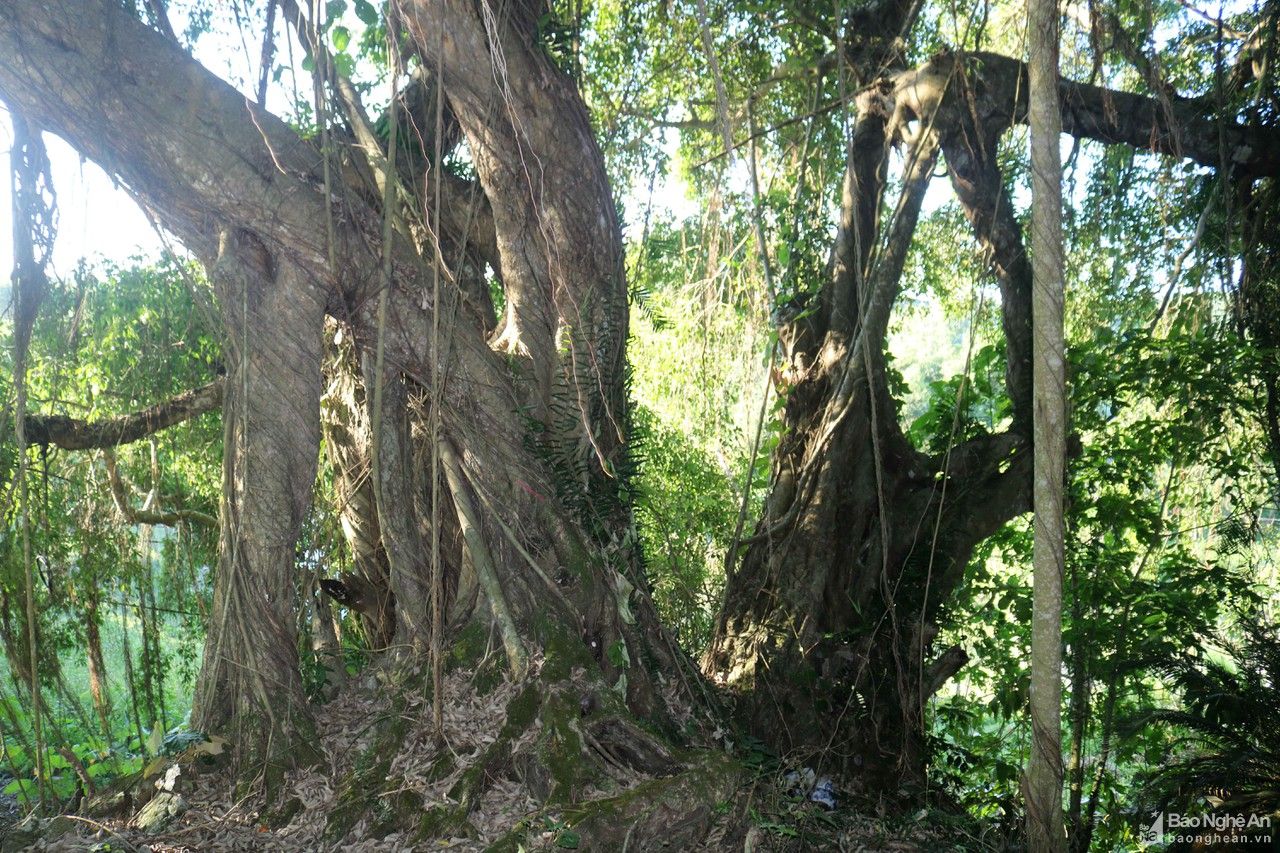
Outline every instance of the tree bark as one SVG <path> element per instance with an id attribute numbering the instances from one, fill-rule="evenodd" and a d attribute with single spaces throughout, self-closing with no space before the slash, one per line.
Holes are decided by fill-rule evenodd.
<path id="1" fill-rule="evenodd" d="M 1025 787 L 1027 834 L 1032 850 L 1066 851 L 1062 804 L 1063 772 L 1061 734 L 1062 666 L 1062 592 L 1065 540 L 1064 505 L 1065 498 L 1066 424 L 1065 349 L 1063 323 L 1064 281 L 1062 227 L 1061 114 L 1058 99 L 1058 5 L 1056 0 L 1028 0 L 1032 203 L 1034 446 L 1034 520 L 1033 599 L 1030 689 L 1031 748 Z"/>
<path id="2" fill-rule="evenodd" d="M 657 673 L 673 674 L 681 664 L 644 594 L 621 478 L 628 473 L 623 361 L 628 314 L 619 227 L 599 150 L 574 85 L 536 45 L 537 19 L 528 8 L 455 1 L 405 3 L 406 23 L 426 69 L 442 68 L 446 95 L 475 159 L 484 196 L 477 211 L 454 181 L 443 198 L 462 198 L 468 209 L 430 212 L 442 249 L 401 228 L 392 230 L 390 290 L 381 288 L 382 214 L 356 169 L 335 169 L 350 185 L 324 194 L 324 155 L 275 118 L 216 78 L 117 4 L 18 0 L 0 9 L 0 46 L 12 55 L 0 72 L 0 98 L 25 108 L 116 176 L 209 266 L 226 332 L 224 491 L 217 586 L 193 720 L 208 730 L 230 730 L 243 759 L 266 759 L 270 769 L 313 756 L 294 637 L 300 591 L 294 588 L 294 549 L 315 476 L 319 443 L 324 316 L 336 321 L 354 346 L 351 386 L 341 394 L 349 427 L 355 400 L 362 423 L 382 422 L 381 487 L 371 503 L 362 491 L 373 443 L 363 435 L 334 447 L 342 493 L 359 505 L 343 518 L 363 572 L 384 578 L 396 600 L 396 645 L 415 650 L 430 626 L 425 605 L 424 508 L 443 500 L 445 559 L 455 561 L 447 606 L 451 625 L 506 623 L 552 677 L 579 662 L 625 696 L 631 712 L 665 720 Z M 451 247 L 464 247 L 475 228 L 482 244 L 491 210 L 493 246 L 477 245 L 504 286 L 508 312 L 493 349 L 486 337 L 494 317 L 476 291 L 475 259 L 450 265 Z M 433 495 L 423 475 L 425 403 L 439 387 L 441 433 L 452 450 L 448 487 Z M 445 333 L 438 349 L 428 346 L 435 312 Z M 384 388 L 382 412 L 369 411 L 374 384 Z M 380 336 L 384 347 L 383 373 L 370 369 Z M 441 264 L 439 301 L 431 289 L 433 264 Z M 428 177 L 410 165 L 413 192 Z M 379 325 L 376 307 L 385 294 L 387 323 Z"/>
<path id="3" fill-rule="evenodd" d="M 208 384 L 135 413 L 100 421 L 86 421 L 59 415 L 27 415 L 28 441 L 32 444 L 44 446 L 52 445 L 66 450 L 105 449 L 137 441 L 169 427 L 195 418 L 207 412 L 215 410 L 222 404 L 223 380 L 216 380 Z"/>
<path id="4" fill-rule="evenodd" d="M 111 713 L 111 706 L 108 682 L 108 675 L 102 648 L 98 590 L 95 585 L 89 592 L 85 600 L 86 607 L 84 625 L 84 633 L 91 699 L 102 728 L 103 737 L 109 740 L 111 735 L 110 719 Z"/>
<path id="5" fill-rule="evenodd" d="M 319 411 L 325 291 L 298 266 L 269 252 L 261 240 L 247 230 L 224 230 L 218 258 L 211 271 L 224 324 L 229 370 L 224 411 L 224 469 L 218 575 L 212 617 L 194 703 L 193 724 L 204 731 L 222 731 L 234 724 L 238 740 L 270 767 L 316 756 L 303 750 L 313 735 L 300 675 L 296 639 L 295 544 L 312 497 L 320 442 Z"/>

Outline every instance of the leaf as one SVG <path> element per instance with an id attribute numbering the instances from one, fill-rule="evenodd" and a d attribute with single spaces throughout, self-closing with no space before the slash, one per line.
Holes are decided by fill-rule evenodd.
<path id="1" fill-rule="evenodd" d="M 608 659 L 613 666 L 619 669 L 625 669 L 629 667 L 630 663 L 629 653 L 625 643 L 622 639 L 620 639 L 608 647 L 607 654 Z"/>
<path id="2" fill-rule="evenodd" d="M 332 38 L 335 50 L 341 53 L 345 52 L 350 43 L 351 35 L 349 30 L 344 26 L 335 26 L 332 31 Z"/>
<path id="3" fill-rule="evenodd" d="M 354 7 L 355 13 L 362 22 L 371 27 L 378 23 L 378 12 L 368 0 L 355 0 Z"/>
<path id="4" fill-rule="evenodd" d="M 571 830 L 565 829 L 559 833 L 556 839 L 556 846 L 565 849 L 576 849 L 580 846 L 581 838 L 579 834 Z"/>
<path id="5" fill-rule="evenodd" d="M 326 21 L 332 21 L 338 19 L 346 12 L 346 0 L 328 0 L 325 7 L 326 11 Z"/>
<path id="6" fill-rule="evenodd" d="M 150 733 L 146 745 L 146 749 L 149 754 L 154 755 L 158 753 L 163 740 L 164 732 L 159 726 L 155 726 Z"/>
<path id="7" fill-rule="evenodd" d="M 225 740 L 219 736 L 214 736 L 195 746 L 194 751 L 198 754 L 203 754 L 212 756 L 221 754 L 224 750 L 225 744 Z"/>

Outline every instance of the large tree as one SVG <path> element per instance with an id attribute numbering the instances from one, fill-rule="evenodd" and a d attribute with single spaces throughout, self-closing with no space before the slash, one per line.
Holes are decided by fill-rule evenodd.
<path id="1" fill-rule="evenodd" d="M 323 102 L 344 117 L 329 135 L 302 136 L 193 60 L 170 34 L 117 2 L 9 3 L 0 12 L 0 41 L 10 58 L 0 76 L 0 95 L 7 105 L 101 164 L 207 266 L 226 335 L 224 492 L 215 601 L 193 719 L 206 730 L 234 730 L 245 755 L 281 765 L 308 755 L 311 725 L 296 653 L 295 545 L 310 501 L 324 428 L 345 490 L 365 495 L 345 504 L 357 570 L 395 597 L 394 643 L 410 668 L 428 643 L 431 621 L 431 519 L 439 518 L 443 626 L 493 625 L 512 671 L 524 676 L 545 651 L 589 664 L 598 678 L 620 690 L 631 713 L 662 719 L 654 673 L 680 666 L 646 602 L 632 593 L 640 581 L 622 482 L 627 469 L 623 349 L 629 320 L 617 213 L 586 112 L 571 80 L 538 48 L 536 7 L 450 1 L 393 4 L 416 75 L 390 113 L 403 137 L 440 138 L 389 164 L 351 87 L 313 42 L 318 67 L 330 70 Z M 465 137 L 478 180 L 473 184 L 445 173 L 438 158 Z M 497 319 L 487 290 L 486 265 L 501 283 L 506 311 Z M 316 28 L 287 2 L 284 15 L 306 39 Z M 438 113 L 433 93 L 442 81 L 448 102 Z M 427 440 L 433 415 L 438 418 L 439 441 Z M 433 453 L 442 476 L 431 483 Z"/>
<path id="2" fill-rule="evenodd" d="M 958 587 L 976 545 L 1032 505 L 1031 265 L 1000 146 L 1007 131 L 1028 121 L 1026 64 L 1018 58 L 987 52 L 942 51 L 916 67 L 909 62 L 919 4 L 886 0 L 860 6 L 836 20 L 796 9 L 796 27 L 817 28 L 836 49 L 796 68 L 797 59 L 749 85 L 764 87 L 789 74 L 804 79 L 837 72 L 854 107 L 829 274 L 780 328 L 784 432 L 772 459 L 772 478 L 762 515 L 731 575 L 707 669 L 739 691 L 741 714 L 781 752 L 806 756 L 862 779 L 872 792 L 919 792 L 927 759 L 923 718 L 926 701 L 968 661 L 964 648 L 934 648 L 946 604 Z M 1006 391 L 1012 412 L 1004 429 L 945 443 L 943 452 L 925 452 L 904 431 L 886 362 L 886 338 L 926 188 L 938 160 L 1000 287 Z M 1225 96 L 1182 98 L 1156 76 L 1152 95 L 1063 80 L 1058 87 L 1063 131 L 1075 138 L 1193 161 L 1240 185 L 1269 184 L 1280 167 L 1280 135 L 1265 120 L 1239 121 Z M 891 151 L 904 151 L 902 173 L 890 181 Z M 1275 212 L 1254 206 L 1253 215 L 1272 220 Z"/>
<path id="3" fill-rule="evenodd" d="M 300 9 L 287 0 L 279 8 L 307 45 L 321 79 L 318 115 L 339 119 L 303 136 L 195 62 L 173 38 L 160 3 L 147 3 L 148 20 L 116 2 L 11 0 L 0 9 L 0 99 L 104 166 L 208 267 L 226 334 L 225 449 L 220 570 L 194 719 L 211 730 L 237 726 L 243 752 L 281 763 L 305 753 L 310 721 L 295 657 L 295 543 L 309 503 L 323 433 L 337 477 L 357 575 L 381 603 L 370 623 L 409 667 L 419 660 L 435 627 L 492 626 L 517 676 L 537 666 L 561 678 L 578 662 L 625 697 L 626 713 L 663 720 L 659 681 L 684 665 L 655 619 L 639 572 L 626 490 L 628 421 L 624 389 L 627 298 L 618 217 L 600 150 L 574 81 L 547 56 L 542 5 L 471 0 L 402 0 L 388 10 L 413 76 L 382 123 L 417 144 L 388 147 Z M 815 65 L 838 69 L 852 117 L 830 273 L 782 323 L 785 424 L 763 513 L 731 578 L 707 669 L 740 692 L 743 720 L 780 751 L 813 750 L 881 792 L 924 780 L 923 703 L 966 661 L 962 649 L 933 649 L 941 609 L 960 581 L 975 545 L 1029 506 L 1031 453 L 1030 266 L 998 150 L 1002 134 L 1026 119 L 1026 68 L 1017 57 L 943 50 L 919 66 L 908 60 L 919 3 L 883 0 L 843 13 L 796 13 L 831 48 Z M 1000 284 L 1011 418 L 1008 428 L 928 454 L 901 429 L 884 344 L 925 193 L 940 161 Z M 1250 186 L 1280 169 L 1280 134 L 1222 112 L 1216 101 L 1129 93 L 1064 80 L 1059 89 L 1064 130 L 1072 136 L 1190 159 Z M 603 748 L 644 770 L 666 763 L 660 746 Z M 448 175 L 442 157 L 464 140 L 476 180 Z M 631 725 L 596 725 L 592 738 L 621 744 L 642 737 Z M 495 316 L 488 275 L 501 286 L 503 316 Z M 442 576 L 435 590 L 431 543 L 438 537 Z M 907 154 L 898 181 L 889 180 L 894 149 Z"/>

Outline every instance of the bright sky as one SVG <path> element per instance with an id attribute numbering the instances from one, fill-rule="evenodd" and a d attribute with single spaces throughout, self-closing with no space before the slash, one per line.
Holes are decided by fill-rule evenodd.
<path id="1" fill-rule="evenodd" d="M 95 163 L 81 160 L 77 153 L 59 138 L 47 133 L 45 137 L 49 155 L 58 211 L 58 232 L 53 261 L 53 273 L 58 276 L 66 276 L 73 272 L 81 257 L 93 258 L 100 255 L 113 260 L 123 261 L 134 255 L 156 256 L 162 249 L 161 242 L 138 207 L 123 189 L 117 187 Z M 0 235 L 0 275 L 7 277 L 13 266 L 11 178 L 8 160 L 13 138 L 9 113 L 0 106 L 0 147 L 4 160 L 0 167 Z"/>

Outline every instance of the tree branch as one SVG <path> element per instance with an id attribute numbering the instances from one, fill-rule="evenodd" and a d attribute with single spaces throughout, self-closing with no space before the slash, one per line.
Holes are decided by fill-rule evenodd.
<path id="1" fill-rule="evenodd" d="M 67 450 L 78 450 L 113 447 L 134 442 L 167 428 L 192 419 L 220 407 L 222 401 L 224 380 L 217 380 L 137 412 L 101 421 L 88 421 L 60 415 L 27 415 L 27 434 L 29 443 L 47 446 L 52 445 Z"/>
<path id="2" fill-rule="evenodd" d="M 195 510 L 183 509 L 166 512 L 147 509 L 135 509 L 129 499 L 126 486 L 120 473 L 113 453 L 104 449 L 103 453 L 110 489 L 114 504 L 125 520 L 132 524 L 175 526 L 182 523 L 193 523 L 213 529 L 218 528 L 218 519 L 212 515 Z"/>
<path id="3" fill-rule="evenodd" d="M 208 71 L 175 44 L 134 17 L 120 4 L 9 0 L 0 7 L 0 98 L 59 136 L 114 175 L 200 258 L 216 257 L 218 232 L 228 224 L 251 229 L 319 268 L 326 254 L 323 201 L 318 176 L 319 152 L 276 118 Z"/>
<path id="4" fill-rule="evenodd" d="M 1191 160 L 1205 166 L 1231 169 L 1255 177 L 1280 175 L 1280 128 L 1243 123 L 1213 115 L 1204 101 L 1175 98 L 1166 100 L 1063 79 L 1058 83 L 1064 133 L 1109 144 L 1125 144 L 1144 151 Z M 996 132 L 1027 120 L 1028 76 L 1025 62 L 993 53 L 980 52 L 971 54 L 947 53 L 936 56 L 923 66 L 899 76 L 899 89 L 908 88 L 923 101 L 917 115 L 926 115 L 939 106 L 945 115 L 940 116 L 939 126 L 954 126 L 961 113 L 970 113 L 978 126 Z M 946 85 L 963 79 L 966 85 Z"/>
<path id="5" fill-rule="evenodd" d="M 836 234 L 829 296 L 825 299 L 830 315 L 828 328 L 847 338 L 852 335 L 860 317 L 861 303 L 868 301 L 865 286 L 869 262 L 878 237 L 877 223 L 886 175 L 889 146 L 887 127 L 892 109 L 886 98 L 887 93 L 878 87 L 858 95 L 854 130 L 846 154 L 846 168 L 843 180 L 840 217 Z"/>
<path id="6" fill-rule="evenodd" d="M 940 690 L 969 660 L 969 654 L 959 646 L 951 646 L 929 664 L 925 669 L 923 676 L 923 686 L 920 701 L 926 701 Z"/>
<path id="7" fill-rule="evenodd" d="M 996 162 L 997 133 L 987 128 L 981 134 L 966 117 L 960 121 L 960 128 L 944 138 L 943 147 L 953 188 L 981 246 L 988 255 L 1001 290 L 1002 323 L 1006 342 L 1006 390 L 1012 402 L 1015 429 L 1029 435 L 1031 426 L 1031 310 L 1032 272 L 1021 230 Z"/>

